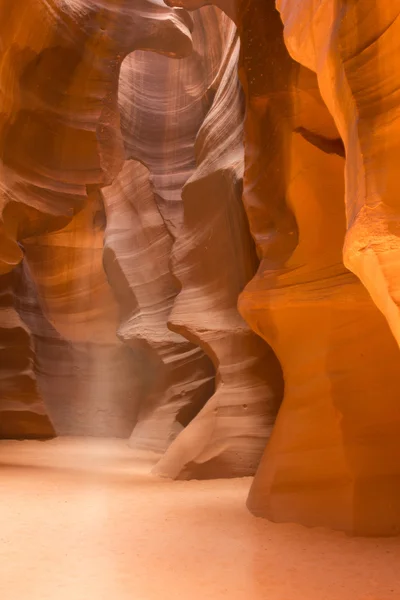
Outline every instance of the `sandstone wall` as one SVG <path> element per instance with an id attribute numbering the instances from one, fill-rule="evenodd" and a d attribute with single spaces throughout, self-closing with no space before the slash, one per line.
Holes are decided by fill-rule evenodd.
<path id="1" fill-rule="evenodd" d="M 4 1 L 0 10 L 2 53 L 0 60 L 0 382 L 0 434 L 6 437 L 48 437 L 55 434 L 116 435 L 128 438 L 133 449 L 148 448 L 160 454 L 155 473 L 174 478 L 227 477 L 256 474 L 248 501 L 250 511 L 273 520 L 327 526 L 358 534 L 394 534 L 400 529 L 399 359 L 397 162 L 399 151 L 399 2 L 342 0 L 202 0 L 129 0 Z"/>

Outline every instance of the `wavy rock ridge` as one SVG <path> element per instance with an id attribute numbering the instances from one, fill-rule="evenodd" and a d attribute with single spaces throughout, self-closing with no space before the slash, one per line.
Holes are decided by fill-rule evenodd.
<path id="1" fill-rule="evenodd" d="M 130 442 L 133 447 L 149 449 L 162 453 L 188 421 L 192 412 L 198 410 L 212 392 L 214 375 L 206 356 L 196 347 L 167 328 L 167 319 L 177 290 L 168 265 L 172 244 L 171 237 L 158 210 L 150 184 L 148 170 L 138 161 L 127 161 L 119 177 L 111 187 L 104 190 L 105 203 L 107 207 L 107 224 L 104 264 L 111 284 L 120 303 L 122 320 L 118 332 L 121 339 L 143 356 L 144 366 L 143 376 L 147 377 L 147 396 L 143 399 L 138 417 Z"/>
<path id="2" fill-rule="evenodd" d="M 112 182 L 124 164 L 124 147 L 120 127 L 117 97 L 120 68 L 123 60 L 130 52 L 144 48 L 172 56 L 186 56 L 192 49 L 190 17 L 183 11 L 169 9 L 159 0 L 140 0 L 133 5 L 125 0 L 88 1 L 76 0 L 67 4 L 62 0 L 38 0 L 28 3 L 10 1 L 2 4 L 0 11 L 0 29 L 5 50 L 1 58 L 0 137 L 0 176 L 1 182 L 0 217 L 0 273 L 7 273 L 22 260 L 24 245 L 30 255 L 30 265 L 41 295 L 40 303 L 48 320 L 64 341 L 64 357 L 73 354 L 73 369 L 78 371 L 77 377 L 97 405 L 89 413 L 94 420 L 105 391 L 97 389 L 101 362 L 115 365 L 121 363 L 115 337 L 116 319 L 111 292 L 108 288 L 102 268 L 98 233 L 90 224 L 90 198 L 97 195 L 100 188 Z M 65 396 L 58 401 L 54 395 L 50 401 L 59 417 L 58 433 L 79 432 L 81 426 L 75 421 L 66 426 L 65 415 L 69 410 L 60 406 L 67 400 Z M 127 424 L 107 428 L 102 424 L 91 429 L 87 421 L 84 432 L 114 434 L 126 430 Z M 103 315 L 107 323 L 114 323 L 114 332 L 103 333 Z M 129 384 L 124 393 L 135 404 Z M 109 383 L 108 402 L 116 388 Z M 87 277 L 94 264 L 97 275 Z M 87 218 L 73 215 L 82 210 Z M 65 227 L 66 232 L 49 235 Z M 21 435 L 27 429 L 21 421 Z M 122 367 L 125 379 L 129 370 Z M 49 335 L 48 348 L 54 335 Z M 26 28 L 20 26 L 21 22 L 29 24 Z M 73 397 L 78 391 L 72 386 Z M 131 405 L 128 412 L 135 413 Z"/>
<path id="3" fill-rule="evenodd" d="M 399 360 L 397 159 L 399 152 L 399 2 L 328 0 L 216 0 L 168 0 L 169 8 L 160 0 L 33 1 L 29 3 L 5 1 L 0 9 L 0 33 L 4 48 L 0 60 L 0 267 L 2 308 L 0 314 L 1 435 L 13 437 L 74 433 L 130 436 L 130 445 L 160 453 L 156 473 L 179 479 L 250 475 L 258 468 L 247 504 L 254 513 L 275 520 L 333 527 L 353 534 L 390 535 L 400 531 L 400 420 L 398 416 Z"/>
<path id="4" fill-rule="evenodd" d="M 142 401 L 138 419 L 130 440 L 131 446 L 163 452 L 182 429 L 200 409 L 212 393 L 214 386 L 214 372 L 211 362 L 198 346 L 168 329 L 167 320 L 179 288 L 170 268 L 171 248 L 182 220 L 181 187 L 194 169 L 193 143 L 198 129 L 208 109 L 213 92 L 210 88 L 219 62 L 223 40 L 220 19 L 214 9 L 208 9 L 201 14 L 194 14 L 193 54 L 177 62 L 158 55 L 146 53 L 131 54 L 123 63 L 120 80 L 119 97 L 122 118 L 121 123 L 127 161 L 121 175 L 104 193 L 108 224 L 106 235 L 105 268 L 123 312 L 119 335 L 130 347 L 141 348 L 147 364 L 149 385 L 146 399 Z M 151 174 L 138 161 L 149 166 Z"/>
<path id="5" fill-rule="evenodd" d="M 397 338 L 395 287 L 396 217 L 392 191 L 392 163 L 396 160 L 397 84 L 388 66 L 396 55 L 399 6 L 382 3 L 372 11 L 368 3 L 278 1 L 284 27 L 273 2 L 245 2 L 217 2 L 237 23 L 242 46 L 239 72 L 246 98 L 246 117 L 244 127 L 245 163 L 243 201 L 260 260 L 257 272 L 238 299 L 240 311 L 253 329 L 273 347 L 282 365 L 285 383 L 284 401 L 249 497 L 249 508 L 257 514 L 276 520 L 328 526 L 359 534 L 394 534 L 399 530 L 398 440 L 398 348 L 390 329 Z M 192 9 L 202 6 L 205 2 L 192 0 L 170 3 Z M 372 296 L 365 289 L 348 268 L 358 275 Z"/>
<path id="6" fill-rule="evenodd" d="M 199 478 L 247 475 L 255 471 L 275 417 L 280 390 L 280 369 L 270 349 L 249 329 L 240 316 L 236 307 L 238 295 L 256 269 L 257 261 L 241 200 L 243 168 L 243 108 L 242 95 L 236 75 L 239 52 L 239 41 L 235 26 L 231 23 L 230 34 L 217 79 L 218 85 L 214 101 L 200 130 L 195 145 L 197 168 L 183 189 L 184 224 L 174 245 L 173 266 L 182 288 L 175 302 L 170 318 L 171 327 L 199 344 L 212 359 L 216 370 L 216 392 L 198 415 L 181 434 L 157 466 L 156 472 L 175 477 L 194 477 Z"/>

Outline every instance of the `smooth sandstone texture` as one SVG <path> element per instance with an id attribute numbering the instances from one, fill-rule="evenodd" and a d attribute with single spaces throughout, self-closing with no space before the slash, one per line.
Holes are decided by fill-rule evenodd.
<path id="1" fill-rule="evenodd" d="M 174 239 L 178 234 L 183 221 L 182 188 L 197 167 L 194 146 L 197 134 L 212 104 L 218 85 L 217 77 L 229 38 L 230 22 L 223 13 L 213 7 L 206 7 L 192 13 L 193 27 L 192 37 L 193 51 L 188 57 L 177 60 L 153 53 L 139 51 L 129 55 L 122 64 L 119 86 L 119 104 L 121 116 L 121 130 L 124 141 L 126 158 L 140 160 L 149 170 L 158 208 L 169 232 Z"/>
<path id="2" fill-rule="evenodd" d="M 0 23 L 4 50 L 1 57 L 2 88 L 0 129 L 2 242 L 0 272 L 7 272 L 21 260 L 21 251 L 16 242 L 34 233 L 60 227 L 60 221 L 70 218 L 85 198 L 88 185 L 102 186 L 113 180 L 123 165 L 124 153 L 119 121 L 117 98 L 118 81 L 122 60 L 130 53 L 143 47 L 172 56 L 183 56 L 191 53 L 192 45 L 189 30 L 191 22 L 186 13 L 167 8 L 161 0 L 138 0 L 133 3 L 123 0 L 74 0 L 71 4 L 60 0 L 21 2 L 6 0 L 1 6 Z"/>
<path id="3" fill-rule="evenodd" d="M 344 248 L 345 265 L 359 277 L 386 318 L 396 339 L 400 341 L 399 300 L 399 280 L 398 269 L 400 250 L 399 244 L 398 167 L 400 152 L 399 130 L 400 126 L 399 97 L 400 79 L 397 64 L 400 48 L 400 1 L 350 2 L 327 0 L 321 4 L 310 0 L 298 4 L 289 0 L 278 0 L 277 5 L 285 25 L 285 39 L 289 50 L 295 59 L 316 72 L 322 96 L 335 121 L 346 148 L 346 200 L 347 230 Z"/>
<path id="4" fill-rule="evenodd" d="M 281 397 L 282 384 L 280 368 L 270 348 L 252 333 L 239 314 L 236 307 L 238 295 L 257 268 L 257 259 L 241 201 L 243 168 L 243 106 L 242 95 L 236 75 L 239 52 L 239 40 L 235 26 L 231 22 L 228 42 L 217 78 L 218 86 L 213 104 L 199 132 L 195 147 L 198 167 L 183 189 L 184 222 L 173 248 L 173 268 L 182 288 L 175 301 L 170 317 L 170 327 L 198 343 L 212 359 L 216 370 L 216 392 L 198 415 L 180 435 L 156 467 L 155 473 L 182 478 L 199 478 L 240 476 L 254 473 L 271 430 Z"/>
<path id="5" fill-rule="evenodd" d="M 119 337 L 142 358 L 142 379 L 146 389 L 139 408 L 138 420 L 130 440 L 131 446 L 163 453 L 181 430 L 200 409 L 211 394 L 214 386 L 214 373 L 210 362 L 200 349 L 167 328 L 167 320 L 176 292 L 176 283 L 169 268 L 172 239 L 159 212 L 149 180 L 149 172 L 140 162 L 127 160 L 122 172 L 112 186 L 103 190 L 107 214 L 107 225 L 104 258 L 105 269 L 121 310 L 121 321 L 118 331 Z"/>
<path id="6" fill-rule="evenodd" d="M 240 76 L 246 99 L 246 116 L 244 128 L 245 164 L 243 201 L 261 262 L 256 275 L 239 298 L 239 309 L 253 329 L 273 346 L 282 366 L 285 382 L 285 395 L 275 428 L 251 490 L 248 505 L 254 513 L 279 521 L 295 521 L 310 525 L 326 525 L 357 534 L 393 534 L 399 531 L 400 480 L 399 476 L 398 347 L 378 307 L 383 310 L 395 335 L 390 301 L 374 292 L 381 284 L 377 271 L 369 282 L 365 268 L 356 269 L 354 222 L 363 192 L 363 179 L 358 166 L 365 162 L 366 180 L 376 192 L 378 177 L 381 191 L 389 199 L 391 163 L 378 148 L 380 139 L 385 148 L 384 127 L 393 126 L 392 150 L 394 144 L 397 108 L 395 80 L 386 68 L 379 72 L 380 59 L 377 48 L 383 45 L 383 56 L 395 51 L 396 8 L 392 6 L 375 19 L 358 3 L 278 2 L 285 25 L 285 40 L 291 53 L 303 66 L 292 61 L 285 47 L 282 24 L 273 2 L 253 2 L 233 2 L 223 8 L 236 20 L 242 44 Z M 365 228 L 361 238 L 370 266 L 377 247 L 386 248 L 379 259 L 388 274 L 388 256 L 394 257 L 395 243 L 382 240 L 390 228 L 384 225 L 378 231 Z M 379 81 L 389 94 L 392 111 L 379 107 L 377 121 L 372 112 L 381 90 L 372 79 L 378 70 Z M 172 2 L 192 10 L 205 2 Z M 380 156 L 379 175 L 373 175 L 373 157 Z M 368 287 L 376 306 L 361 283 L 346 267 L 350 267 Z M 382 211 L 378 201 L 374 208 L 377 224 Z M 397 280 L 394 272 L 390 284 L 393 291 Z M 349 96 L 348 87 L 353 88 L 354 99 Z M 361 210 L 359 221 L 367 222 Z M 377 133 L 377 147 L 374 143 L 373 131 Z"/>
<path id="7" fill-rule="evenodd" d="M 125 312 L 119 334 L 131 347 L 141 343 L 147 348 L 155 384 L 147 401 L 143 403 L 130 445 L 164 452 L 172 440 L 179 436 L 155 471 L 173 477 L 229 476 L 254 473 L 271 427 L 280 397 L 280 369 L 269 348 L 249 331 L 236 309 L 238 293 L 254 272 L 256 260 L 241 202 L 243 106 L 236 73 L 239 48 L 234 24 L 214 7 L 193 13 L 193 55 L 181 61 L 171 61 L 146 53 L 134 53 L 122 65 L 120 81 L 121 124 L 128 159 L 134 157 L 147 165 L 151 173 L 150 183 L 154 192 L 146 191 L 145 174 L 139 165 L 127 165 L 115 184 L 104 190 L 105 202 L 109 210 L 105 260 L 106 271 L 117 295 L 125 287 L 125 296 L 119 298 Z M 199 346 L 212 360 L 216 369 L 219 392 L 186 430 L 182 431 L 212 394 L 211 371 Z M 199 166 L 190 182 L 197 181 L 195 194 L 181 196 L 182 187 L 196 167 L 195 156 Z M 230 262 L 232 272 L 224 278 L 224 284 L 233 279 L 227 290 L 221 289 L 219 263 Z M 117 206 L 122 190 L 126 197 L 124 208 Z M 136 217 L 129 226 L 129 213 Z M 179 284 L 184 287 L 177 299 Z M 185 468 L 192 461 L 197 467 Z M 245 255 L 237 265 L 237 256 Z M 123 274 L 117 274 L 123 263 Z M 143 263 L 150 265 L 144 272 Z M 172 311 L 167 330 L 168 314 Z"/>
<path id="8" fill-rule="evenodd" d="M 225 35 L 220 13 L 211 7 L 193 15 L 193 54 L 177 62 L 149 52 L 139 52 L 129 55 L 122 65 L 119 89 L 122 134 L 124 139 L 127 162 L 120 176 L 104 193 L 108 224 L 106 232 L 104 262 L 108 277 L 122 310 L 119 335 L 130 347 L 141 348 L 147 364 L 148 394 L 141 404 L 138 420 L 130 439 L 130 446 L 137 448 L 145 448 L 162 453 L 199 410 L 213 393 L 215 372 L 211 362 L 200 347 L 168 329 L 167 320 L 180 286 L 171 270 L 171 253 L 174 237 L 178 234 L 183 218 L 181 195 L 182 187 L 195 168 L 194 141 L 215 94 L 212 87 L 221 59 Z M 136 160 L 148 166 L 148 171 Z"/>
<path id="9" fill-rule="evenodd" d="M 274 431 L 251 490 L 248 505 L 254 513 L 276 520 L 334 527 L 354 534 L 389 535 L 398 533 L 400 498 L 399 444 L 400 424 L 398 409 L 399 387 L 398 348 L 386 322 L 357 278 L 344 267 L 342 253 L 346 232 L 342 150 L 337 142 L 327 144 L 327 131 L 333 128 L 328 114 L 318 123 L 312 103 L 304 103 L 305 93 L 304 84 L 313 80 L 310 73 L 286 61 L 288 68 L 286 90 L 272 72 L 264 89 L 263 98 L 269 112 L 261 111 L 263 103 L 258 89 L 254 123 L 261 117 L 267 127 L 274 126 L 277 143 L 274 159 L 282 160 L 280 169 L 274 167 L 268 152 L 251 157 L 246 171 L 244 201 L 262 259 L 258 273 L 239 300 L 240 310 L 254 329 L 272 345 L 282 365 L 285 381 L 285 396 Z M 284 200 L 285 219 L 273 217 L 272 230 L 280 235 L 265 238 L 265 226 L 259 229 L 263 211 L 269 213 L 274 197 Z M 254 194 L 254 167 L 263 173 L 258 193 Z M 347 172 L 351 169 L 352 154 L 343 136 Z M 270 184 L 273 175 L 281 183 L 281 196 Z M 311 16 L 305 14 L 297 22 L 304 25 Z M 254 9 L 253 19 L 261 22 L 259 11 Z M 272 55 L 264 41 L 263 56 Z M 281 226 L 293 220 L 296 228 Z M 346 178 L 346 198 L 351 194 Z M 247 20 L 247 31 L 255 32 Z M 275 102 L 277 92 L 281 100 L 279 106 Z"/>
<path id="10" fill-rule="evenodd" d="M 120 126 L 117 98 L 119 73 L 122 61 L 130 52 L 143 48 L 175 57 L 188 55 L 192 49 L 190 17 L 183 11 L 168 9 L 161 0 L 140 0 L 134 4 L 123 0 L 92 2 L 77 0 L 73 2 L 35 0 L 29 3 L 9 1 L 3 2 L 0 11 L 0 26 L 3 48 L 0 65 L 3 82 L 0 100 L 0 273 L 6 273 L 22 260 L 25 245 L 30 251 L 30 269 L 39 289 L 41 309 L 53 329 L 39 332 L 40 325 L 26 315 L 41 342 L 37 369 L 48 374 L 42 380 L 47 391 L 48 408 L 57 422 L 57 433 L 126 434 L 132 428 L 142 385 L 140 373 L 134 382 L 129 374 L 140 369 L 140 357 L 136 357 L 136 367 L 131 363 L 132 354 L 116 340 L 116 308 L 102 268 L 101 235 L 85 216 L 76 215 L 81 209 L 88 218 L 88 208 L 100 188 L 113 180 L 123 165 L 125 154 Z M 66 364 L 55 371 L 52 351 L 55 336 L 60 358 Z M 15 394 L 24 393 L 16 378 L 12 383 Z M 1 335 L 6 353 L 9 342 L 7 335 Z M 49 234 L 68 226 L 55 238 Z M 48 435 L 47 424 L 42 433 L 36 430 L 38 435 Z M 121 392 L 125 397 L 121 405 L 117 398 Z M 21 436 L 26 433 L 26 426 L 21 424 Z"/>

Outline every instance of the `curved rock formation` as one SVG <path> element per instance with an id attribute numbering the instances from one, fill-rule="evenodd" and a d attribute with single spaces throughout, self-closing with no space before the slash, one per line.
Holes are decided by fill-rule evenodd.
<path id="1" fill-rule="evenodd" d="M 294 58 L 317 73 L 321 93 L 335 121 L 346 148 L 346 208 L 348 227 L 344 250 L 345 263 L 364 283 L 376 304 L 386 317 L 396 339 L 400 343 L 399 292 L 400 280 L 396 270 L 400 260 L 399 209 L 397 199 L 397 167 L 400 150 L 399 132 L 400 125 L 398 91 L 400 84 L 397 62 L 400 49 L 400 6 L 398 2 L 362 2 L 326 1 L 322 7 L 317 7 L 314 2 L 308 0 L 300 5 L 289 0 L 278 0 L 277 5 L 285 25 L 285 39 L 289 50 Z"/>
<path id="2" fill-rule="evenodd" d="M 107 274 L 122 310 L 119 336 L 133 348 L 141 349 L 147 368 L 149 384 L 147 398 L 142 401 L 138 421 L 130 440 L 130 446 L 164 452 L 172 441 L 197 413 L 212 394 L 214 387 L 214 370 L 211 362 L 198 345 L 167 329 L 167 320 L 179 288 L 170 268 L 171 251 L 174 237 L 179 235 L 183 217 L 181 194 L 182 187 L 195 168 L 194 141 L 215 94 L 214 81 L 221 61 L 225 37 L 225 17 L 212 7 L 193 14 L 193 54 L 189 57 L 176 62 L 148 52 L 137 52 L 128 56 L 121 68 L 119 96 L 122 129 L 128 161 L 115 183 L 103 191 L 107 213 L 106 247 L 104 261 Z M 152 178 L 143 166 L 132 158 L 138 159 L 150 169 Z"/>
<path id="3" fill-rule="evenodd" d="M 219 391 L 198 416 L 178 437 L 156 471 L 176 478 L 250 474 L 254 472 L 272 424 L 279 395 L 279 368 L 269 348 L 249 330 L 237 312 L 237 295 L 255 271 L 256 259 L 240 200 L 242 171 L 242 130 L 243 108 L 236 74 L 239 45 L 234 26 L 228 18 L 211 7 L 193 13 L 194 27 L 193 35 L 194 55 L 178 63 L 139 53 L 128 57 L 122 66 L 120 84 L 121 123 L 128 157 L 138 158 L 149 167 L 157 205 L 168 231 L 176 240 L 173 261 L 174 273 L 184 288 L 174 305 L 171 328 L 197 344 L 211 357 L 218 371 Z M 159 336 L 178 290 L 169 272 L 169 255 L 164 248 L 157 265 L 160 273 L 140 273 L 132 243 L 142 247 L 141 260 L 151 264 L 143 250 L 153 237 L 149 225 L 144 244 L 134 232 L 134 225 L 123 224 L 119 217 L 119 236 L 131 237 L 129 257 L 126 246 L 118 251 L 116 235 L 113 242 L 115 249 L 112 259 L 106 258 L 106 268 L 115 290 L 122 290 L 123 282 L 112 274 L 124 263 L 124 277 L 139 304 L 119 331 L 134 346 L 139 338 L 150 344 L 160 358 L 167 340 L 171 349 L 164 364 L 180 361 L 179 347 L 185 338 L 165 331 L 161 341 Z M 174 399 L 174 385 L 166 378 L 170 392 L 162 392 L 162 385 L 156 386 L 153 395 L 159 398 L 143 404 L 143 415 L 133 433 L 131 444 L 142 446 L 155 435 L 159 436 L 162 421 L 169 431 L 168 421 L 179 406 Z M 141 171 L 140 166 L 131 164 L 120 179 L 126 191 L 130 193 L 143 230 L 145 226 L 145 205 L 140 204 L 138 186 L 129 182 L 129 171 Z M 185 189 L 183 206 L 180 199 L 182 186 L 196 167 L 193 145 L 201 123 L 203 130 L 196 145 L 198 170 Z M 162 297 L 155 282 L 160 280 L 170 276 L 170 292 L 164 282 L 164 291 L 169 295 L 164 314 L 159 303 Z M 113 185 L 105 191 L 106 205 L 117 202 L 121 192 Z M 218 255 L 222 262 L 229 261 L 231 272 L 221 283 Z M 177 435 L 177 424 L 167 438 L 169 442 Z M 157 320 L 148 307 L 158 305 Z M 156 446 L 154 440 L 152 449 L 165 450 L 168 444 Z M 203 394 L 202 403 L 196 402 L 197 410 L 208 398 Z M 154 376 L 161 380 L 161 366 Z M 115 208 L 114 215 L 122 214 L 121 209 Z M 244 257 L 236 264 L 236 259 L 242 252 Z M 150 210 L 150 190 L 146 207 Z M 112 226 L 106 239 L 111 240 Z M 130 205 L 125 202 L 127 216 Z"/>
<path id="4" fill-rule="evenodd" d="M 212 106 L 199 132 L 195 147 L 198 167 L 183 189 L 184 223 L 174 247 L 173 268 L 182 286 L 170 317 L 170 327 L 198 343 L 213 360 L 216 371 L 216 392 L 199 414 L 180 435 L 156 467 L 156 472 L 173 477 L 196 478 L 242 476 L 254 473 L 271 430 L 280 400 L 280 368 L 273 354 L 263 341 L 252 333 L 238 313 L 236 307 L 238 295 L 256 270 L 257 261 L 241 200 L 243 167 L 243 108 L 242 95 L 236 74 L 240 47 L 236 27 L 231 23 L 224 57 L 217 77 L 218 89 Z"/>
<path id="5" fill-rule="evenodd" d="M 121 310 L 121 323 L 118 330 L 119 337 L 138 353 L 142 355 L 143 367 L 142 378 L 147 381 L 146 392 L 141 401 L 138 420 L 130 440 L 131 446 L 163 453 L 181 430 L 198 411 L 212 392 L 214 384 L 214 375 L 212 366 L 201 350 L 167 328 L 167 319 L 177 292 L 176 283 L 169 268 L 172 239 L 159 212 L 149 180 L 149 172 L 140 162 L 127 161 L 121 173 L 113 185 L 103 191 L 107 215 L 107 225 L 104 258 L 104 265 Z"/>
<path id="6" fill-rule="evenodd" d="M 134 4 L 125 0 L 88 1 L 82 0 L 66 3 L 62 0 L 34 0 L 28 3 L 4 0 L 0 14 L 0 28 L 4 50 L 1 57 L 2 89 L 0 101 L 0 144 L 2 192 L 1 207 L 1 272 L 7 272 L 22 259 L 21 250 L 16 242 L 34 233 L 60 227 L 60 220 L 70 218 L 86 195 L 86 185 L 101 186 L 111 182 L 121 169 L 124 158 L 117 103 L 117 91 L 120 65 L 127 54 L 142 47 L 174 56 L 188 55 L 192 47 L 189 29 L 191 20 L 186 13 L 167 8 L 161 0 L 136 0 Z M 21 28 L 21 22 L 30 25 Z"/>
<path id="7" fill-rule="evenodd" d="M 382 68 L 382 56 L 395 56 L 398 42 L 398 6 L 369 10 L 368 3 L 277 1 L 285 24 L 285 40 L 292 55 L 302 66 L 290 58 L 284 43 L 282 23 L 272 1 L 215 2 L 237 22 L 242 46 L 239 72 L 246 98 L 246 117 L 244 127 L 245 164 L 243 200 L 260 260 L 258 271 L 239 298 L 239 309 L 254 330 L 272 345 L 283 367 L 286 394 L 273 433 L 250 493 L 249 507 L 258 514 L 280 521 L 289 520 L 311 525 L 327 525 L 353 533 L 390 534 L 399 531 L 399 421 L 397 417 L 398 349 L 386 322 L 359 281 L 345 266 L 349 266 L 364 282 L 397 337 L 396 280 L 396 216 L 392 193 L 397 144 L 397 81 L 389 67 Z M 169 3 L 191 9 L 210 3 L 198 0 L 180 0 Z M 343 173 L 346 168 L 346 207 Z M 345 265 L 341 255 L 345 243 Z M 349 230 L 346 234 L 346 211 Z"/>
<path id="8" fill-rule="evenodd" d="M 393 534 L 399 531 L 399 445 L 400 421 L 397 417 L 398 388 L 399 384 L 398 349 L 386 323 L 359 281 L 343 264 L 342 251 L 346 230 L 344 196 L 344 149 L 347 165 L 351 164 L 348 144 L 341 145 L 329 114 L 320 101 L 316 113 L 317 83 L 311 72 L 285 59 L 281 24 L 265 6 L 264 18 L 260 17 L 261 3 L 253 2 L 246 12 L 246 30 L 252 32 L 253 42 L 269 67 L 263 71 L 265 83 L 256 89 L 246 86 L 253 125 L 247 137 L 248 157 L 245 179 L 244 201 L 261 258 L 259 271 L 240 298 L 239 309 L 254 329 L 270 343 L 282 364 L 285 381 L 285 396 L 272 436 L 256 476 L 248 502 L 251 511 L 278 521 L 294 521 L 309 525 L 329 526 L 358 534 Z M 259 147 L 251 132 L 261 132 L 264 123 L 264 136 L 273 131 L 277 142 L 254 159 L 253 147 Z M 275 205 L 275 198 L 282 202 L 281 217 L 272 221 L 272 236 L 264 234 Z M 263 174 L 254 193 L 254 168 Z M 241 74 L 251 81 L 255 70 L 249 72 L 250 61 Z M 275 20 L 274 41 L 268 41 L 271 24 Z M 306 11 L 300 23 L 309 25 L 310 14 Z M 329 37 L 326 31 L 319 40 L 324 48 Z M 286 83 L 282 80 L 281 71 L 285 63 Z M 260 23 L 268 23 L 268 31 L 262 32 Z M 279 185 L 270 186 L 273 176 Z M 309 31 L 306 43 L 314 38 Z M 318 65 L 326 63 L 318 56 Z M 285 228 L 282 223 L 295 224 Z"/>
<path id="9" fill-rule="evenodd" d="M 92 244 L 90 224 L 84 232 L 75 214 L 89 203 L 98 188 L 111 183 L 123 165 L 125 156 L 119 121 L 117 95 L 120 67 L 125 56 L 135 50 L 143 48 L 175 57 L 188 55 L 192 50 L 190 17 L 184 11 L 168 9 L 161 0 L 137 0 L 134 4 L 126 0 L 75 0 L 67 4 L 62 0 L 34 0 L 28 3 L 5 0 L 0 9 L 0 27 L 3 51 L 0 60 L 2 83 L 0 95 L 0 273 L 11 271 L 24 255 L 20 241 L 29 248 L 31 269 L 37 282 L 46 315 L 67 344 L 73 342 L 80 371 L 86 372 L 82 378 L 91 380 L 89 391 L 104 370 L 101 365 L 118 363 L 128 350 L 116 343 L 114 330 L 111 346 L 106 347 L 104 327 L 100 317 L 115 325 L 111 298 L 100 264 L 91 265 L 89 257 L 83 257 L 86 271 L 93 267 L 97 274 L 89 284 L 79 272 L 76 263 L 85 254 L 83 246 Z M 49 232 L 62 229 L 72 219 L 71 226 L 58 237 L 47 237 Z M 104 396 L 105 380 L 100 378 L 100 388 L 90 394 L 98 398 Z M 92 412 L 91 416 L 96 434 L 103 427 Z M 60 433 L 69 431 L 69 425 L 58 423 Z M 54 396 L 52 402 L 57 414 L 61 404 Z M 102 299 L 97 296 L 99 284 L 104 292 Z M 101 400 L 97 408 L 100 413 L 105 410 Z M 97 305 L 92 311 L 91 302 L 94 297 Z M 132 427 L 132 418 L 122 428 Z M 71 259 L 75 266 L 68 269 Z M 130 364 L 125 357 L 121 363 Z M 36 238 L 45 233 L 45 239 Z M 126 374 L 126 365 L 121 369 Z"/>
<path id="10" fill-rule="evenodd" d="M 192 13 L 194 26 L 192 34 L 193 51 L 189 57 L 178 60 L 172 60 L 157 54 L 139 51 L 129 55 L 122 63 L 119 92 L 119 101 L 121 116 L 121 128 L 126 150 L 126 158 L 138 160 L 147 166 L 151 174 L 151 181 L 156 197 L 157 204 L 171 237 L 177 237 L 183 218 L 183 207 L 181 199 L 182 188 L 196 168 L 194 145 L 199 130 L 212 104 L 216 91 L 216 77 L 219 71 L 229 32 L 229 20 L 219 11 L 211 6 Z"/>

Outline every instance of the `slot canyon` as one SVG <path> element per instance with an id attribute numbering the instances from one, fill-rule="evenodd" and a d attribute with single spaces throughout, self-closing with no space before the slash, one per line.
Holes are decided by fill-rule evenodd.
<path id="1" fill-rule="evenodd" d="M 400 196 L 397 190 L 400 159 L 400 0 L 0 0 L 0 598 L 7 600 L 181 600 L 395 600 L 400 599 Z"/>

